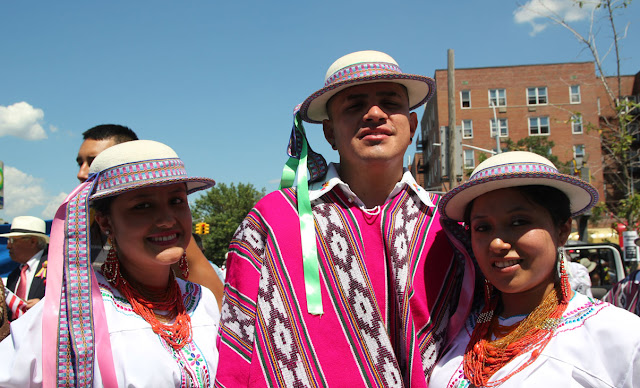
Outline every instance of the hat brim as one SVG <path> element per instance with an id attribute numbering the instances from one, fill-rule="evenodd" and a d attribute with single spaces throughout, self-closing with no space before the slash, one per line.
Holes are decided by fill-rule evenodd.
<path id="1" fill-rule="evenodd" d="M 303 120 L 310 123 L 322 123 L 323 119 L 328 119 L 326 105 L 330 98 L 344 89 L 354 86 L 364 84 L 382 82 L 387 82 L 398 83 L 406 87 L 409 98 L 410 111 L 426 103 L 433 94 L 435 90 L 435 81 L 429 77 L 411 74 L 391 73 L 356 78 L 335 83 L 318 90 L 306 99 L 301 106 L 300 111 Z"/>
<path id="2" fill-rule="evenodd" d="M 102 198 L 118 195 L 124 192 L 146 187 L 162 186 L 171 185 L 177 183 L 186 183 L 187 187 L 187 194 L 191 194 L 198 191 L 207 189 L 214 186 L 215 182 L 213 179 L 201 177 L 168 177 L 154 180 L 155 181 L 135 181 L 128 184 L 121 184 L 112 189 L 103 190 L 90 196 L 89 199 L 91 201 Z"/>
<path id="3" fill-rule="evenodd" d="M 9 232 L 11 233 L 0 234 L 0 237 L 8 238 L 13 237 L 22 237 L 31 236 L 44 238 L 47 243 L 49 243 L 49 237 L 48 235 L 36 232 L 31 233 L 19 232 Z"/>
<path id="4" fill-rule="evenodd" d="M 469 181 L 457 187 L 445 194 L 439 204 L 442 214 L 446 217 L 456 221 L 463 221 L 465 211 L 470 202 L 483 194 L 500 189 L 530 185 L 540 185 L 553 187 L 565 193 L 570 201 L 571 217 L 581 214 L 595 205 L 598 199 L 598 192 L 593 186 L 582 180 L 565 174 L 544 172 L 528 172 L 516 173 L 512 172 Z"/>

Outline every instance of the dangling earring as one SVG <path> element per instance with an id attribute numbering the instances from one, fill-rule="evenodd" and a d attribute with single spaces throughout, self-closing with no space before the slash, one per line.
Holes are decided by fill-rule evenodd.
<path id="1" fill-rule="evenodd" d="M 109 283 L 117 287 L 119 282 L 121 281 L 125 282 L 120 273 L 119 264 L 115 241 L 110 235 L 109 231 L 106 231 L 107 238 L 107 242 L 110 246 L 110 248 L 107 257 L 101 267 L 102 272 L 104 277 Z"/>
<path id="2" fill-rule="evenodd" d="M 569 281 L 568 275 L 566 271 L 565 264 L 566 259 L 563 252 L 560 248 L 558 253 L 559 263 L 559 273 L 561 289 L 563 298 L 565 301 L 569 301 L 571 291 L 571 287 Z"/>
<path id="3" fill-rule="evenodd" d="M 485 278 L 484 283 L 484 290 L 485 306 L 489 306 L 493 292 L 493 286 L 488 279 Z"/>
<path id="4" fill-rule="evenodd" d="M 179 261 L 179 267 L 185 280 L 188 279 L 189 273 L 189 271 L 188 262 L 186 258 L 186 252 L 184 252 L 180 258 Z"/>

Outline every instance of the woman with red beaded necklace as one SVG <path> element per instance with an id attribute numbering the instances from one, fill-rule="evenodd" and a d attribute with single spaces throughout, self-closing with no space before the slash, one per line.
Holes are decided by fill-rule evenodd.
<path id="1" fill-rule="evenodd" d="M 438 205 L 447 221 L 450 240 L 462 251 L 471 250 L 483 275 L 482 289 L 476 296 L 477 303 L 464 328 L 450 343 L 447 350 L 430 375 L 429 384 L 434 387 L 575 387 L 632 387 L 640 384 L 640 318 L 614 306 L 573 292 L 570 287 L 558 248 L 565 244 L 571 229 L 571 217 L 588 210 L 597 202 L 597 192 L 593 186 L 577 178 L 559 173 L 553 164 L 541 156 L 527 152 L 507 152 L 487 159 L 474 170 L 469 181 L 446 194 Z M 464 221 L 464 229 L 459 225 L 458 221 Z"/>
<path id="2" fill-rule="evenodd" d="M 123 143 L 109 148 L 98 155 L 91 165 L 92 176 L 72 193 L 58 211 L 52 228 L 46 297 L 43 302 L 12 325 L 12 340 L 0 342 L 0 353 L 4 361 L 0 365 L 0 387 L 44 386 L 137 387 L 209 387 L 214 380 L 218 358 L 215 341 L 220 315 L 216 298 L 207 288 L 176 278 L 170 265 L 178 263 L 185 279 L 188 275 L 185 250 L 191 238 L 192 220 L 186 195 L 215 185 L 212 179 L 187 177 L 183 163 L 171 148 L 158 142 L 141 140 Z M 93 273 L 87 249 L 90 245 L 86 225 L 91 225 L 87 204 L 93 208 L 96 222 L 109 239 L 109 254 L 100 272 Z"/>

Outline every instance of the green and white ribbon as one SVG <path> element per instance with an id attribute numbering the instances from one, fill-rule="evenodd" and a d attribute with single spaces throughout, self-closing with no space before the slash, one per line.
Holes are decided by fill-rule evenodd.
<path id="1" fill-rule="evenodd" d="M 319 272 L 319 262 L 316 242 L 315 223 L 309 198 L 307 162 L 309 149 L 300 113 L 296 113 L 294 117 L 294 129 L 302 142 L 302 148 L 299 159 L 295 157 L 290 157 L 283 169 L 280 188 L 288 188 L 293 186 L 295 181 L 297 188 L 297 198 L 300 223 L 301 240 L 305 286 L 308 313 L 316 315 L 322 315 L 323 311 Z"/>

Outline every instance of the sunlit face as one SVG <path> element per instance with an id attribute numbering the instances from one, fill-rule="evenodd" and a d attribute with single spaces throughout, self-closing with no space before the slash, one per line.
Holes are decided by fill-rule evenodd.
<path id="1" fill-rule="evenodd" d="M 191 238 L 191 224 L 192 220 L 189 206 L 187 200 L 187 191 L 184 183 L 178 183 L 173 185 L 149 187 L 126 192 L 114 198 L 111 204 L 109 214 L 96 213 L 96 220 L 103 231 L 109 231 L 111 236 L 115 241 L 121 265 L 125 267 L 128 273 L 135 277 L 166 271 L 168 266 L 178 261 Z"/>
<path id="2" fill-rule="evenodd" d="M 91 139 L 84 140 L 80 148 L 76 159 L 79 169 L 77 177 L 81 183 L 86 181 L 88 179 L 89 169 L 91 164 L 97 155 L 106 149 L 116 144 L 115 143 L 113 138 L 99 140 Z"/>
<path id="3" fill-rule="evenodd" d="M 560 226 L 555 226 L 547 209 L 530 201 L 518 191 L 512 188 L 494 190 L 481 196 L 474 200 L 470 214 L 470 223 L 472 248 L 480 268 L 487 279 L 503 293 L 520 293 L 538 289 L 542 291 L 555 281 L 556 256 L 557 248 L 565 243 L 571 229 L 570 221 Z"/>
<path id="4" fill-rule="evenodd" d="M 323 127 L 326 139 L 339 151 L 341 163 L 358 163 L 364 161 L 384 161 L 396 159 L 401 161 L 415 131 L 417 126 L 417 117 L 415 113 L 410 113 L 406 88 L 399 84 L 388 82 L 375 83 L 353 86 L 342 91 L 333 96 L 327 106 L 330 118 L 323 121 Z"/>

